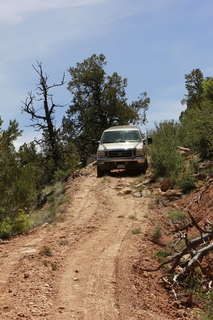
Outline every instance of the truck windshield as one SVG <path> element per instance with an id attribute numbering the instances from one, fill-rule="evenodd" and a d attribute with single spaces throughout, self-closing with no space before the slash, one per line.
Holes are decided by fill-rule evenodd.
<path id="1" fill-rule="evenodd" d="M 141 140 L 139 133 L 137 130 L 125 131 L 121 131 L 115 130 L 117 131 L 112 131 L 104 132 L 102 139 L 102 141 L 101 141 L 103 144 L 108 143 L 128 142 L 140 142 Z"/>

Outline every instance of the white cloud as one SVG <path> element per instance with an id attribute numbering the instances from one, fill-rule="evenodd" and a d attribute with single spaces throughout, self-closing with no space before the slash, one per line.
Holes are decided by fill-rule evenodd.
<path id="1" fill-rule="evenodd" d="M 17 24 L 25 18 L 27 14 L 31 13 L 35 13 L 37 11 L 45 11 L 53 9 L 62 8 L 83 6 L 93 4 L 97 4 L 102 2 L 106 0 L 45 0 L 47 1 L 39 0 L 10 0 L 4 1 L 6 0 L 0 0 L 0 21 L 9 25 L 13 24 Z"/>

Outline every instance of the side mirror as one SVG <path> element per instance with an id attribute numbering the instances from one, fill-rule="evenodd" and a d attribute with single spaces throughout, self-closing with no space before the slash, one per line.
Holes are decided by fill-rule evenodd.
<path id="1" fill-rule="evenodd" d="M 92 141 L 92 146 L 94 147 L 98 145 L 99 143 L 99 141 L 96 141 L 94 138 Z"/>
<path id="2" fill-rule="evenodd" d="M 148 144 L 152 144 L 152 139 L 153 138 L 149 137 L 147 139 Z"/>

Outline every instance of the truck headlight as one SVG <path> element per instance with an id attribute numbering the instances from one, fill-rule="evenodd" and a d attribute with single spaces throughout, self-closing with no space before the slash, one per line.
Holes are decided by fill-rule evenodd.
<path id="1" fill-rule="evenodd" d="M 142 156 L 140 157 L 145 156 L 145 151 L 142 149 L 136 149 L 136 156 Z"/>
<path id="2" fill-rule="evenodd" d="M 97 151 L 97 158 L 104 158 L 105 156 L 105 150 L 101 150 Z"/>

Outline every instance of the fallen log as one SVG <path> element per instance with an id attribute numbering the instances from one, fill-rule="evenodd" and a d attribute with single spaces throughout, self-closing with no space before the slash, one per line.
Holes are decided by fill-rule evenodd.
<path id="1" fill-rule="evenodd" d="M 203 281 L 201 285 L 203 285 L 204 281 L 209 285 L 212 281 L 213 277 L 212 273 L 208 271 L 208 268 L 203 266 L 202 263 L 203 259 L 208 256 L 209 253 L 213 252 L 213 242 L 211 242 L 213 239 L 213 225 L 208 219 L 204 223 L 204 228 L 200 227 L 197 221 L 190 212 L 188 212 L 192 225 L 196 227 L 200 234 L 200 236 L 195 238 L 191 240 L 188 239 L 187 233 L 179 232 L 177 239 L 169 248 L 174 249 L 183 239 L 185 242 L 185 247 L 179 252 L 171 256 L 165 261 L 156 268 L 140 268 L 140 271 L 153 272 L 157 271 L 166 265 L 168 266 L 166 274 L 159 279 L 174 293 L 175 297 L 177 297 L 177 294 L 174 288 L 174 286 L 180 285 L 189 276 L 196 277 L 197 282 L 199 280 L 196 276 L 196 268 L 200 267 L 201 274 L 200 278 Z M 213 268 L 213 267 L 210 263 L 207 267 Z"/>

